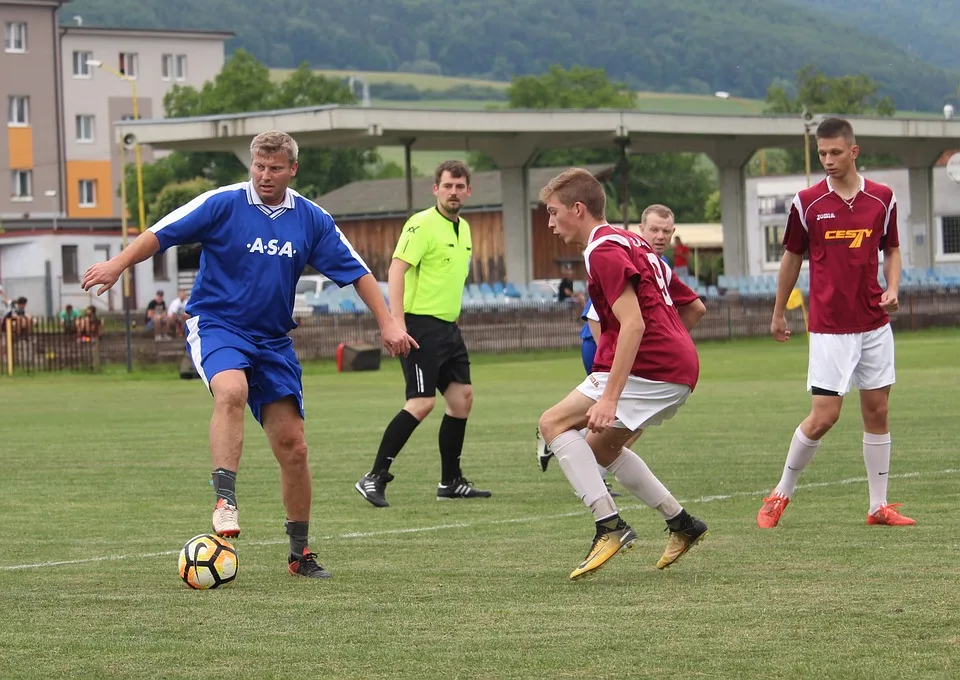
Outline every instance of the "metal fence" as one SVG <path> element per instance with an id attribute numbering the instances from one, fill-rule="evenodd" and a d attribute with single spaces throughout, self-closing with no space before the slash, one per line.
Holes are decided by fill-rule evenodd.
<path id="1" fill-rule="evenodd" d="M 0 356 L 2 356 L 3 374 L 69 371 L 94 372 L 99 370 L 101 355 L 98 338 L 78 333 L 74 324 L 63 324 L 57 318 L 32 317 L 28 320 L 15 317 L 5 317 L 0 325 Z"/>
<path id="2" fill-rule="evenodd" d="M 469 350 L 474 354 L 490 354 L 579 348 L 580 308 L 569 304 L 548 303 L 537 305 L 495 305 L 464 310 L 459 323 Z M 52 319 L 37 320 L 29 335 L 14 339 L 12 346 L 12 367 L 15 372 L 70 370 L 93 371 L 103 364 L 124 364 L 126 360 L 125 333 L 115 320 L 109 317 L 106 329 L 97 341 L 79 342 Z M 305 317 L 291 334 L 298 355 L 302 361 L 334 361 L 338 344 L 359 342 L 379 345 L 378 325 L 370 314 L 342 313 Z M 763 297 L 742 297 L 729 293 L 722 298 L 706 299 L 707 313 L 693 333 L 695 341 L 725 340 L 768 335 L 773 299 Z M 891 317 L 896 331 L 915 330 L 938 326 L 960 326 L 960 291 L 938 291 L 910 292 L 900 298 L 901 310 Z M 133 364 L 179 363 L 185 354 L 183 337 L 158 343 L 151 332 L 134 328 L 131 346 Z M 804 333 L 802 310 L 788 311 L 788 320 L 794 333 Z M 5 332 L 2 342 L 4 362 L 8 361 L 8 340 Z"/>

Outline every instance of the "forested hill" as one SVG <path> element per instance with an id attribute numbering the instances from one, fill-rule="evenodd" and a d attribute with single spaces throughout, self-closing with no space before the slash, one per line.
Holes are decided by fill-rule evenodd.
<path id="1" fill-rule="evenodd" d="M 508 80 L 514 75 L 542 73 L 552 64 L 598 67 L 637 89 L 705 93 L 723 90 L 742 97 L 762 97 L 775 78 L 790 78 L 803 64 L 812 63 L 831 76 L 863 72 L 877 80 L 899 109 L 940 110 L 946 94 L 956 91 L 960 73 L 947 71 L 897 49 L 891 43 L 842 24 L 838 10 L 806 9 L 789 3 L 796 0 L 611 0 L 600 2 L 578 0 L 487 0 L 473 3 L 445 0 L 240 0 L 75 0 L 60 10 L 64 23 L 81 14 L 85 25 L 225 29 L 238 34 L 229 47 L 243 47 L 272 67 L 293 67 L 305 60 L 316 67 L 374 70 L 407 70 Z M 902 0 L 913 12 L 924 13 L 928 2 Z M 863 4 L 897 0 L 861 0 Z"/>

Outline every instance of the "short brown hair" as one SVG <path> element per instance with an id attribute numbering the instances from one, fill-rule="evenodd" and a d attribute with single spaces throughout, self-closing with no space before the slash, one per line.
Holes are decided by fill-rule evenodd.
<path id="1" fill-rule="evenodd" d="M 675 219 L 673 211 L 666 206 L 661 204 L 651 204 L 644 209 L 641 215 L 640 224 L 646 224 L 648 216 L 654 214 L 664 219 Z"/>
<path id="2" fill-rule="evenodd" d="M 823 120 L 817 127 L 816 134 L 816 139 L 831 139 L 839 137 L 844 139 L 848 144 L 852 145 L 856 143 L 854 132 L 852 126 L 849 121 L 836 117 L 830 117 Z"/>
<path id="3" fill-rule="evenodd" d="M 546 203 L 555 196 L 565 207 L 570 208 L 577 202 L 582 203 L 593 218 L 605 219 L 605 210 L 606 196 L 603 186 L 590 172 L 582 168 L 571 168 L 564 171 L 549 181 L 541 190 L 539 194 L 539 199 L 542 203 Z"/>
<path id="4" fill-rule="evenodd" d="M 257 135 L 251 142 L 250 149 L 251 157 L 255 156 L 259 153 L 265 155 L 273 155 L 281 152 L 285 153 L 291 165 L 298 161 L 298 146 L 295 140 L 287 133 L 280 131 L 267 131 Z"/>
<path id="5" fill-rule="evenodd" d="M 435 172 L 435 185 L 439 185 L 442 176 L 444 172 L 449 172 L 450 176 L 454 178 L 465 178 L 467 186 L 470 186 L 471 178 L 471 173 L 468 167 L 464 162 L 457 160 L 447 160 L 438 165 Z"/>

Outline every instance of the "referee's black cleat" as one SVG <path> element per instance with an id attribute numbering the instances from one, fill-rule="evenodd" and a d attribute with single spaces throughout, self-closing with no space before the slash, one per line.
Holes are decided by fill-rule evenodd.
<path id="1" fill-rule="evenodd" d="M 542 472 L 545 472 L 548 466 L 550 460 L 554 455 L 554 454 L 541 434 L 538 427 L 537 434 L 537 457 L 540 468 Z"/>
<path id="2" fill-rule="evenodd" d="M 474 488 L 473 483 L 461 476 L 448 484 L 438 484 L 437 497 L 437 501 L 444 500 L 478 498 L 488 498 L 492 495 L 490 491 L 481 490 Z"/>
<path id="3" fill-rule="evenodd" d="M 316 555 L 305 548 L 301 556 L 291 554 L 288 559 L 288 570 L 291 575 L 313 578 L 327 579 L 332 577 L 332 574 L 316 561 Z"/>
<path id="4" fill-rule="evenodd" d="M 386 484 L 393 480 L 394 476 L 385 470 L 378 472 L 371 472 L 361 478 L 355 485 L 356 490 L 369 502 L 376 507 L 388 507 L 389 505 L 385 497 L 385 490 Z"/>

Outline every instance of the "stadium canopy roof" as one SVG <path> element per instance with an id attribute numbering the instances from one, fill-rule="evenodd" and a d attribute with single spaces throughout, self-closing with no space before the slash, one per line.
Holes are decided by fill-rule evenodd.
<path id="1" fill-rule="evenodd" d="M 265 130 L 280 129 L 292 135 L 302 147 L 324 148 L 399 146 L 417 150 L 476 150 L 489 154 L 502 169 L 507 276 L 514 281 L 529 281 L 532 267 L 529 207 L 531 193 L 540 188 L 530 186 L 527 170 L 539 151 L 556 148 L 618 146 L 630 153 L 697 152 L 708 154 L 720 169 L 725 271 L 732 276 L 746 273 L 745 192 L 745 165 L 756 149 L 784 147 L 803 148 L 803 136 L 818 120 L 805 121 L 798 116 L 714 115 L 646 113 L 630 110 L 475 110 L 377 108 L 337 105 L 183 118 L 116 122 L 117 137 L 129 144 L 146 144 L 156 149 L 195 151 L 229 151 L 248 161 L 250 139 Z M 960 147 L 960 120 L 850 117 L 864 152 L 897 155 L 911 171 L 911 221 L 926 224 L 930 236 L 924 242 L 933 244 L 932 166 L 945 150 Z M 914 265 L 929 266 L 921 260 Z"/>

